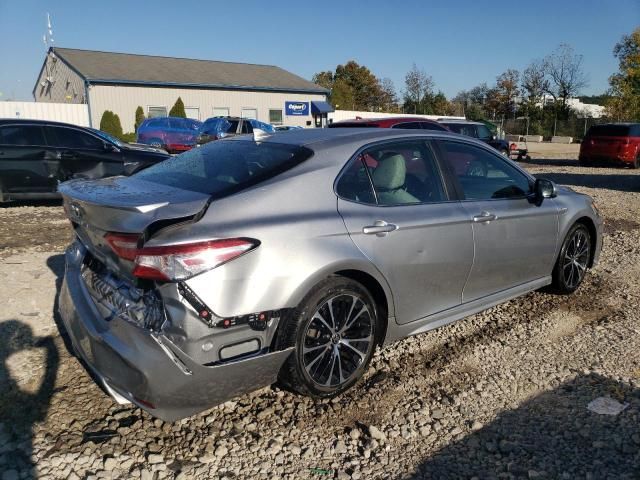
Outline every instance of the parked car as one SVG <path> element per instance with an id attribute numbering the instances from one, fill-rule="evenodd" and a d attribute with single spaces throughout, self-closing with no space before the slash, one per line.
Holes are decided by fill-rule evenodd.
<path id="1" fill-rule="evenodd" d="M 36 120 L 12 119 L 0 119 L 0 201 L 31 199 L 60 198 L 57 192 L 58 183 L 76 177 L 94 179 L 117 175 L 128 175 L 166 159 L 170 156 L 164 151 L 145 146 L 137 146 L 120 141 L 103 132 L 64 123 Z"/>
<path id="2" fill-rule="evenodd" d="M 377 346 L 436 328 L 547 285 L 562 293 L 574 293 L 601 252 L 603 223 L 590 197 L 533 177 L 480 141 L 440 131 L 379 129 L 309 129 L 268 136 L 257 143 L 249 134 L 220 140 L 178 156 L 129 177 L 92 182 L 70 181 L 59 187 L 77 237 L 66 253 L 66 271 L 59 297 L 60 316 L 76 350 L 109 393 L 120 402 L 132 402 L 165 421 L 184 417 L 277 380 L 289 389 L 317 398 L 333 397 L 354 385 L 363 375 Z M 454 165 L 469 164 L 469 170 L 456 172 Z"/>
<path id="3" fill-rule="evenodd" d="M 640 123 L 612 123 L 608 124 L 596 125 L 590 127 L 580 146 L 579 163 L 586 166 L 597 163 L 625 165 L 635 169 L 640 168 Z"/>
<path id="4" fill-rule="evenodd" d="M 212 141 L 227 137 L 244 134 L 252 134 L 254 128 L 258 128 L 268 133 L 274 133 L 275 129 L 272 125 L 253 119 L 246 119 L 239 117 L 225 116 L 227 117 L 213 117 L 206 120 L 200 129 L 197 139 L 198 145 L 202 145 Z"/>
<path id="5" fill-rule="evenodd" d="M 328 125 L 329 128 L 388 128 L 411 129 L 431 130 L 442 131 L 447 131 L 449 130 L 438 122 L 418 117 L 389 117 L 387 118 L 375 118 L 369 119 L 359 118 L 352 120 L 347 120 L 334 122 Z"/>
<path id="6" fill-rule="evenodd" d="M 497 136 L 493 134 L 485 124 L 479 122 L 456 120 L 446 120 L 439 122 L 453 132 L 475 138 L 483 142 L 488 144 L 500 152 L 504 156 L 509 157 L 510 153 L 510 145 L 506 140 L 497 138 Z"/>
<path id="7" fill-rule="evenodd" d="M 178 153 L 186 151 L 195 146 L 199 130 L 203 123 L 192 119 L 176 117 L 155 117 L 145 119 L 138 128 L 137 135 L 137 142 L 164 149 L 171 153 Z"/>

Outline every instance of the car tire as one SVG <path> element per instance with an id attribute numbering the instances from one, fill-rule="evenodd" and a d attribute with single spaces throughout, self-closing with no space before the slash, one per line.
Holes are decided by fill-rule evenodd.
<path id="1" fill-rule="evenodd" d="M 580 158 L 579 156 L 578 162 L 579 166 L 586 167 L 590 167 L 592 163 L 584 158 Z"/>
<path id="2" fill-rule="evenodd" d="M 592 239 L 589 231 L 585 225 L 581 223 L 576 223 L 569 231 L 565 238 L 552 273 L 552 288 L 556 293 L 563 294 L 570 294 L 576 291 L 584 279 L 591 260 L 592 244 Z"/>
<path id="3" fill-rule="evenodd" d="M 279 383 L 289 390 L 318 399 L 336 396 L 355 385 L 366 371 L 375 350 L 379 324 L 376 304 L 367 289 L 357 282 L 344 277 L 332 276 L 315 286 L 300 303 L 284 320 L 279 332 L 276 345 L 280 348 L 287 348 L 293 346 L 294 350 L 281 369 L 279 376 Z"/>
<path id="4" fill-rule="evenodd" d="M 634 161 L 630 165 L 632 169 L 639 169 L 640 167 L 640 152 L 639 152 Z"/>

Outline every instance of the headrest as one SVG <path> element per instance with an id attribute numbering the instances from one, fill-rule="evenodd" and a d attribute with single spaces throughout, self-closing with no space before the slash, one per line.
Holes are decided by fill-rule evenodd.
<path id="1" fill-rule="evenodd" d="M 392 152 L 388 152 L 379 159 L 379 164 L 373 172 L 373 178 L 375 186 L 385 190 L 393 190 L 401 187 L 405 184 L 406 174 L 406 167 L 404 157 L 398 153 Z"/>

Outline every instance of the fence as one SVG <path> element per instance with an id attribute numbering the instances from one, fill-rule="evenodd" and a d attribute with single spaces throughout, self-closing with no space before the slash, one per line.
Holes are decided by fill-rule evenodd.
<path id="1" fill-rule="evenodd" d="M 550 140 L 552 136 L 562 136 L 571 137 L 575 139 L 583 139 L 590 126 L 609 122 L 610 120 L 606 118 L 572 118 L 565 120 L 556 120 L 553 118 L 547 118 L 541 121 L 530 121 L 525 118 L 519 118 L 517 119 L 508 119 L 504 120 L 503 125 L 504 130 L 509 134 L 516 135 L 542 135 L 545 140 Z"/>
<path id="2" fill-rule="evenodd" d="M 38 119 L 41 120 L 58 121 L 86 127 L 90 126 L 90 122 L 88 108 L 87 104 L 71 104 L 36 102 L 21 102 L 8 101 L 4 102 L 0 102 L 0 118 Z"/>

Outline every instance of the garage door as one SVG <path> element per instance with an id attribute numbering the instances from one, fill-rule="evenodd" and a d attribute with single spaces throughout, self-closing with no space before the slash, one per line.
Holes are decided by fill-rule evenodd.
<path id="1" fill-rule="evenodd" d="M 257 109 L 245 108 L 243 108 L 241 114 L 242 118 L 255 119 L 257 119 Z"/>

